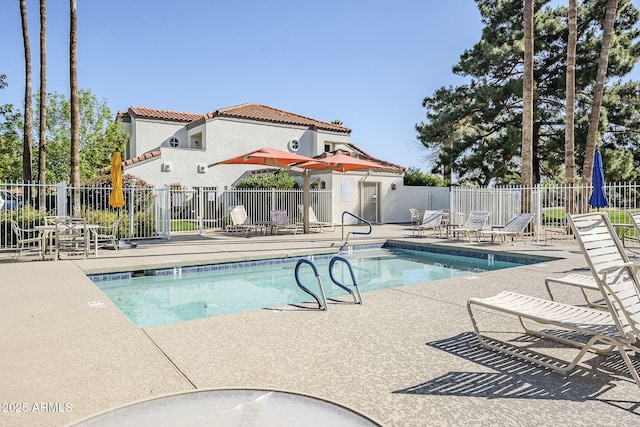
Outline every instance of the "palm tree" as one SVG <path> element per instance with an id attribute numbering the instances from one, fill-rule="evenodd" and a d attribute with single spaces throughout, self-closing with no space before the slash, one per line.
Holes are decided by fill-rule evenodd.
<path id="1" fill-rule="evenodd" d="M 47 102 L 46 79 L 46 0 L 40 0 L 40 91 L 39 114 L 39 147 L 38 170 L 38 180 L 41 185 L 39 191 L 39 209 L 42 211 L 46 210 L 45 195 L 45 190 L 42 184 L 46 183 L 46 106 Z"/>
<path id="2" fill-rule="evenodd" d="M 521 148 L 522 162 L 522 193 L 521 204 L 522 212 L 529 212 L 531 208 L 531 188 L 533 184 L 533 142 L 534 104 L 533 100 L 534 96 L 534 77 L 533 73 L 534 43 L 533 29 L 534 23 L 534 0 L 524 0 L 524 64 L 523 87 L 522 134 L 522 144 Z"/>
<path id="3" fill-rule="evenodd" d="M 73 216 L 79 216 L 80 204 L 80 194 L 79 190 L 80 182 L 79 151 L 79 111 L 78 98 L 77 75 L 77 23 L 76 0 L 70 0 L 70 95 L 71 117 L 71 185 L 73 189 Z"/>
<path id="4" fill-rule="evenodd" d="M 568 203 L 567 209 L 568 213 L 574 213 L 574 192 L 573 188 L 575 181 L 575 143 L 574 139 L 575 111 L 575 72 L 576 56 L 577 34 L 577 0 L 569 0 L 568 19 L 567 65 L 566 74 L 566 104 L 565 127 L 565 182 L 568 187 L 567 199 Z"/>
<path id="5" fill-rule="evenodd" d="M 603 28 L 603 33 L 601 50 L 598 65 L 592 107 L 589 117 L 589 125 L 586 144 L 583 172 L 583 183 L 591 184 L 593 161 L 596 146 L 599 133 L 598 130 L 600 119 L 600 111 L 607 71 L 609 54 L 611 42 L 614 32 L 614 26 L 618 4 L 618 0 L 608 0 Z"/>
<path id="6" fill-rule="evenodd" d="M 26 0 L 20 0 L 20 9 L 22 25 L 25 63 L 25 79 L 24 110 L 23 145 L 23 172 L 22 176 L 23 182 L 29 183 L 32 179 L 32 145 L 33 141 L 32 128 L 32 69 L 30 43 L 28 30 L 27 9 Z M 25 202 L 30 200 L 30 194 L 23 194 Z"/>

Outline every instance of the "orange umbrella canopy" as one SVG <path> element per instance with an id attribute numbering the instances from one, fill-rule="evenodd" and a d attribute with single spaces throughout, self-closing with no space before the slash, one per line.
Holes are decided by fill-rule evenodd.
<path id="1" fill-rule="evenodd" d="M 260 165 L 278 167 L 288 169 L 293 163 L 309 162 L 313 161 L 313 159 L 293 153 L 266 147 L 265 147 L 229 159 L 211 164 L 210 166 L 222 164 L 237 164 Z"/>
<path id="2" fill-rule="evenodd" d="M 316 159 L 312 162 L 305 163 L 297 165 L 298 167 L 308 169 L 322 169 L 343 172 L 362 169 L 375 169 L 386 168 L 386 167 L 378 163 L 354 157 L 342 152 L 341 152 Z"/>
<path id="3" fill-rule="evenodd" d="M 122 162 L 121 157 L 119 152 L 115 152 L 112 157 L 111 162 L 111 171 L 112 185 L 113 187 L 109 199 L 109 206 L 116 208 L 122 208 L 124 205 L 124 197 L 122 187 Z"/>

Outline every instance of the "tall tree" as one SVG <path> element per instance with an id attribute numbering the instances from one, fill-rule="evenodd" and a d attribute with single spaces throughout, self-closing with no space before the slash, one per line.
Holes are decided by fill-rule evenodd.
<path id="1" fill-rule="evenodd" d="M 20 0 L 20 9 L 22 26 L 25 66 L 25 82 L 24 105 L 23 147 L 22 154 L 22 178 L 23 182 L 30 182 L 32 179 L 32 153 L 33 139 L 32 108 L 32 68 L 30 42 L 28 29 L 27 10 L 26 0 Z M 25 194 L 24 200 L 29 201 L 31 195 Z"/>
<path id="2" fill-rule="evenodd" d="M 38 145 L 39 149 L 38 168 L 38 180 L 40 184 L 46 184 L 46 125 L 46 109 L 47 103 L 46 94 L 47 96 L 46 87 L 47 77 L 46 67 L 47 63 L 46 58 L 46 0 L 40 0 L 40 63 L 39 118 L 39 138 Z M 44 188 L 40 187 L 38 202 L 40 210 L 46 209 L 45 196 Z"/>
<path id="3" fill-rule="evenodd" d="M 567 186 L 567 190 L 565 198 L 567 201 L 567 213 L 575 213 L 575 193 L 574 189 L 575 179 L 575 134 L 574 130 L 575 122 L 575 72 L 576 56 L 577 34 L 577 7 L 576 0 L 569 0 L 569 5 L 567 17 L 568 34 L 567 43 L 567 60 L 565 89 L 566 95 L 565 118 L 565 151 L 564 155 L 565 163 L 565 182 Z"/>
<path id="4" fill-rule="evenodd" d="M 534 108 L 534 78 L 533 74 L 534 68 L 533 62 L 534 56 L 534 0 L 524 0 L 524 61 L 523 84 L 522 133 L 522 146 L 521 150 L 522 158 L 522 186 L 529 188 L 534 184 L 532 172 L 533 167 L 532 158 L 533 136 Z"/>
<path id="5" fill-rule="evenodd" d="M 577 31 L 577 7 L 576 0 L 569 0 L 568 17 L 567 65 L 566 70 L 566 84 L 565 88 L 566 92 L 565 135 L 565 183 L 571 187 L 575 181 L 575 144 L 574 140 L 575 112 L 575 79 L 576 57 Z"/>
<path id="6" fill-rule="evenodd" d="M 78 97 L 77 74 L 77 19 L 76 0 L 70 0 L 70 93 L 71 115 L 71 144 L 70 148 L 71 162 L 71 186 L 74 188 L 73 193 L 73 202 L 74 216 L 79 216 L 80 212 L 80 193 L 78 188 L 80 185 L 80 172 L 79 125 L 79 114 Z"/>
<path id="7" fill-rule="evenodd" d="M 607 73 L 611 43 L 614 33 L 614 27 L 618 4 L 618 0 L 608 0 L 603 28 L 603 34 L 595 84 L 591 112 L 589 116 L 589 125 L 586 143 L 583 173 L 583 182 L 591 184 L 593 161 L 599 133 L 600 117 L 600 113 Z"/>
<path id="8" fill-rule="evenodd" d="M 464 85 L 440 88 L 422 102 L 426 112 L 426 121 L 415 125 L 420 141 L 432 153 L 437 153 L 433 173 L 441 173 L 445 165 L 450 165 L 460 184 L 521 184 L 523 84 L 523 43 L 524 37 L 523 0 L 476 0 L 484 26 L 481 39 L 472 48 L 465 51 L 452 71 L 468 80 Z M 534 181 L 562 179 L 565 139 L 565 89 L 567 30 L 567 6 L 550 7 L 547 0 L 535 0 L 534 112 L 532 157 Z M 587 0 L 577 3 L 578 15 L 576 56 L 575 163 L 579 175 L 585 157 L 584 150 L 588 125 L 586 120 L 591 103 L 601 42 L 605 0 Z M 640 142 L 639 133 L 640 119 L 635 112 L 640 110 L 640 82 L 630 81 L 623 84 L 607 84 L 602 104 L 607 112 L 603 137 L 612 149 L 625 146 L 634 147 Z M 616 33 L 615 54 L 609 55 L 609 76 L 621 77 L 629 74 L 640 57 L 640 14 L 629 0 L 620 0 L 620 12 L 615 22 Z M 636 164 L 640 169 L 640 156 L 636 156 Z"/>

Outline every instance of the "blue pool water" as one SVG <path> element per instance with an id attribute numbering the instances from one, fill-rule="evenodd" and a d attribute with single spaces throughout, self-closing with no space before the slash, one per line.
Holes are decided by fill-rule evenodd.
<path id="1" fill-rule="evenodd" d="M 145 327 L 264 308 L 273 308 L 314 300 L 297 286 L 294 271 L 297 258 L 283 259 L 148 271 L 143 278 L 130 274 L 91 277 L 107 296 L 139 327 Z M 479 258 L 391 247 L 360 250 L 341 255 L 350 260 L 356 275 L 360 293 L 381 289 L 468 275 L 486 271 L 507 268 L 538 261 L 511 260 L 507 261 L 496 260 L 493 255 L 484 254 Z M 327 298 L 339 297 L 345 301 L 352 301 L 351 297 L 332 283 L 328 275 L 329 256 L 315 256 L 312 261 L 317 265 Z M 299 271 L 303 285 L 317 292 L 317 282 L 310 266 L 304 264 Z M 335 263 L 334 276 L 346 284 L 352 285 L 345 263 Z M 366 305 L 366 293 L 363 298 Z"/>

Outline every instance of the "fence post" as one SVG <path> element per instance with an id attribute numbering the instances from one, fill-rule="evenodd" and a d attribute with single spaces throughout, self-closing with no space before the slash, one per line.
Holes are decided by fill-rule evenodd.
<path id="1" fill-rule="evenodd" d="M 201 236 L 204 232 L 204 192 L 203 187 L 198 187 L 198 219 L 199 233 Z"/>
<path id="2" fill-rule="evenodd" d="M 135 183 L 136 183 L 135 179 L 131 179 L 129 182 L 130 185 L 129 190 L 129 235 L 133 237 L 134 236 L 133 232 L 134 226 L 134 193 Z"/>
<path id="3" fill-rule="evenodd" d="M 65 182 L 60 182 L 56 184 L 56 216 L 67 216 L 67 187 Z"/>

